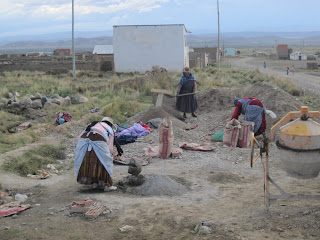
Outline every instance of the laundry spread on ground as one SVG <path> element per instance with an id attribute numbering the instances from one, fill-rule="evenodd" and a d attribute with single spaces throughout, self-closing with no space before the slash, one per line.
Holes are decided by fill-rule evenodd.
<path id="1" fill-rule="evenodd" d="M 13 215 L 25 210 L 31 207 L 30 206 L 29 204 L 21 204 L 21 202 L 19 201 L 14 201 L 12 202 L 1 205 L 0 206 L 0 217 L 4 217 Z"/>
<path id="2" fill-rule="evenodd" d="M 179 145 L 180 148 L 188 149 L 188 150 L 205 151 L 214 151 L 215 149 L 215 148 L 207 144 L 203 143 L 200 144 L 196 143 L 184 142 L 180 142 Z"/>

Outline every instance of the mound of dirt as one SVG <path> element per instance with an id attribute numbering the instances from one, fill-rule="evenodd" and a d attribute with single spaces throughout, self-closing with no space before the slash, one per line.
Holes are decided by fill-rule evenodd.
<path id="1" fill-rule="evenodd" d="M 258 98 L 264 105 L 268 109 L 272 110 L 277 116 L 277 120 L 281 119 L 286 114 L 291 111 L 299 111 L 303 104 L 293 96 L 279 88 L 270 85 L 265 83 L 257 83 L 257 84 L 250 86 L 244 94 L 247 96 L 252 96 Z"/>
<path id="2" fill-rule="evenodd" d="M 162 195 L 171 196 L 176 196 L 181 195 L 189 191 L 189 189 L 185 186 L 177 182 L 169 177 L 165 175 L 147 175 L 144 183 L 140 186 L 134 188 L 128 189 L 127 190 L 128 193 L 139 195 L 148 196 L 164 196 Z"/>
<path id="3" fill-rule="evenodd" d="M 207 113 L 212 112 L 219 110 L 223 110 L 228 109 L 233 106 L 233 102 L 236 96 L 237 96 L 237 92 L 233 89 L 229 88 L 221 88 L 216 87 L 204 91 L 199 93 L 197 96 L 198 107 L 197 112 L 199 114 Z"/>
<path id="4" fill-rule="evenodd" d="M 293 96 L 279 88 L 263 83 L 257 83 L 242 89 L 216 87 L 199 92 L 196 96 L 198 104 L 198 108 L 196 112 L 199 115 L 206 115 L 206 120 L 203 121 L 195 119 L 191 120 L 189 118 L 186 122 L 196 121 L 199 123 L 199 127 L 203 124 L 212 126 L 212 129 L 221 130 L 232 115 L 234 108 L 233 102 L 235 98 L 241 98 L 250 96 L 255 97 L 262 101 L 262 102 L 266 108 L 273 111 L 277 116 L 277 118 L 273 119 L 267 115 L 267 135 L 271 126 L 272 126 L 290 111 L 299 111 L 300 107 L 303 104 Z M 184 121 L 180 121 L 181 113 L 176 110 L 175 105 L 175 98 L 165 97 L 162 107 L 151 107 L 129 119 L 129 123 L 133 123 L 139 121 L 146 122 L 151 119 L 158 118 L 170 117 L 173 122 L 175 129 L 183 129 L 188 126 Z M 185 132 L 181 132 L 182 136 Z"/>
<path id="5" fill-rule="evenodd" d="M 186 124 L 175 117 L 173 116 L 161 107 L 150 107 L 148 108 L 134 116 L 129 119 L 128 122 L 132 124 L 132 123 L 136 122 L 141 121 L 144 123 L 145 123 L 152 119 L 157 118 L 162 118 L 169 117 L 172 121 L 174 127 L 177 127 L 182 129 L 188 125 Z"/>
<path id="6" fill-rule="evenodd" d="M 229 172 L 218 172 L 211 175 L 208 177 L 208 181 L 212 183 L 223 183 L 221 184 L 230 183 L 242 183 L 247 181 L 242 177 L 235 174 L 233 174 Z"/>

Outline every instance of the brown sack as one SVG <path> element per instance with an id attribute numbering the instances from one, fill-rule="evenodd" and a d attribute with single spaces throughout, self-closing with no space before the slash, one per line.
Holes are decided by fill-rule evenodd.
<path id="1" fill-rule="evenodd" d="M 231 121 L 227 122 L 226 128 L 224 130 L 223 140 L 223 144 L 228 145 L 226 146 L 236 147 L 238 142 L 239 130 L 241 127 L 239 120 L 233 119 Z"/>
<path id="2" fill-rule="evenodd" d="M 238 139 L 237 146 L 241 148 L 246 148 L 250 146 L 251 138 L 253 131 L 254 127 L 254 123 L 252 122 L 242 120 L 240 121 L 241 127 L 239 133 Z"/>
<path id="3" fill-rule="evenodd" d="M 165 159 L 169 157 L 172 151 L 173 145 L 174 136 L 173 135 L 173 130 L 172 121 L 167 117 L 163 119 L 158 128 L 159 130 L 159 157 L 163 159 Z"/>

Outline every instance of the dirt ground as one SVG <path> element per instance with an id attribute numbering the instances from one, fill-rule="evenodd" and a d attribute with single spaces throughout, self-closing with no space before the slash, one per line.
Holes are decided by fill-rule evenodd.
<path id="1" fill-rule="evenodd" d="M 76 183 L 73 169 L 59 175 L 43 180 L 34 180 L 17 176 L 6 172 L 1 172 L 1 184 L 15 193 L 23 193 L 28 195 L 28 202 L 32 207 L 14 217 L 0 218 L 0 239 L 208 239 L 319 239 L 320 229 L 320 208 L 319 199 L 279 200 L 275 201 L 267 212 L 264 205 L 263 188 L 263 168 L 259 161 L 250 169 L 249 148 L 229 148 L 220 143 L 211 143 L 216 149 L 212 152 L 205 152 L 184 150 L 181 158 L 160 159 L 152 158 L 148 165 L 142 167 L 142 175 L 168 176 L 171 180 L 172 188 L 183 185 L 188 190 L 181 194 L 174 195 L 166 185 L 162 185 L 162 195 L 152 195 L 144 196 L 128 192 L 118 186 L 118 182 L 128 175 L 128 166 L 114 165 L 113 178 L 119 189 L 114 192 L 103 192 Z M 131 118 L 130 123 L 149 118 L 171 116 L 174 127 L 174 148 L 182 141 L 201 143 L 208 137 L 222 130 L 233 111 L 233 97 L 255 96 L 261 99 L 265 106 L 277 114 L 277 119 L 267 119 L 269 127 L 282 117 L 289 111 L 299 110 L 301 103 L 291 96 L 279 89 L 268 85 L 259 84 L 245 89 L 213 88 L 202 92 L 197 96 L 198 102 L 197 118 L 193 118 L 189 115 L 185 122 L 178 120 L 179 114 L 174 109 L 174 99 L 165 99 L 163 108 L 150 108 Z M 269 152 L 270 168 L 270 177 L 287 192 L 295 194 L 320 194 L 319 185 L 319 177 L 311 179 L 299 179 L 289 176 L 282 168 L 279 159 L 281 152 L 272 141 Z M 77 142 L 77 137 L 85 125 L 85 119 L 61 125 L 45 139 L 38 143 L 54 143 L 56 139 L 63 139 L 67 147 L 67 161 L 73 162 L 73 151 Z M 66 206 L 75 200 L 82 200 L 87 197 L 102 203 L 108 210 L 94 220 L 87 220 L 80 214 L 72 214 Z M 124 145 L 124 157 L 138 157 L 144 155 L 143 147 L 158 145 L 158 132 L 154 128 L 150 133 L 134 143 Z M 195 227 L 198 222 L 211 222 L 210 232 L 201 234 L 194 231 Z M 34 147 L 34 144 L 0 156 L 0 164 L 10 156 L 22 154 L 25 150 Z M 184 125 L 197 123 L 198 127 L 189 131 L 183 130 Z M 126 225 L 132 226 L 131 230 L 122 232 L 118 229 Z M 278 194 L 278 189 L 271 187 L 271 193 Z M 63 136 L 66 131 L 70 132 L 68 137 Z"/>
<path id="2" fill-rule="evenodd" d="M 279 77 L 283 79 L 288 79 L 298 86 L 297 87 L 304 91 L 306 95 L 310 94 L 318 96 L 320 95 L 320 73 L 307 69 L 307 62 L 316 62 L 314 61 L 300 61 L 284 60 L 268 59 L 249 57 L 243 57 L 241 58 L 230 58 L 229 61 L 232 68 L 253 70 L 258 69 L 260 72 L 273 75 Z M 295 72 L 293 75 L 290 69 L 289 75 L 286 75 L 286 66 L 292 67 L 293 64 L 295 67 Z M 267 66 L 266 68 L 262 67 L 264 62 L 266 62 Z"/>

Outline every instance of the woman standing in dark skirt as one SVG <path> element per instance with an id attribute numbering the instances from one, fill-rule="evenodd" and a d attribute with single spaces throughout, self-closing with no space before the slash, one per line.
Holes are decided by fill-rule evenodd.
<path id="1" fill-rule="evenodd" d="M 183 71 L 183 75 L 182 75 L 177 87 L 176 92 L 177 90 L 177 96 L 176 107 L 178 111 L 183 112 L 183 118 L 186 118 L 186 113 L 191 113 L 192 117 L 196 117 L 195 112 L 197 108 L 197 101 L 195 95 L 195 93 L 197 89 L 196 80 L 194 76 L 190 71 L 189 67 L 185 67 Z M 187 94 L 183 96 L 178 96 L 183 94 Z"/>

